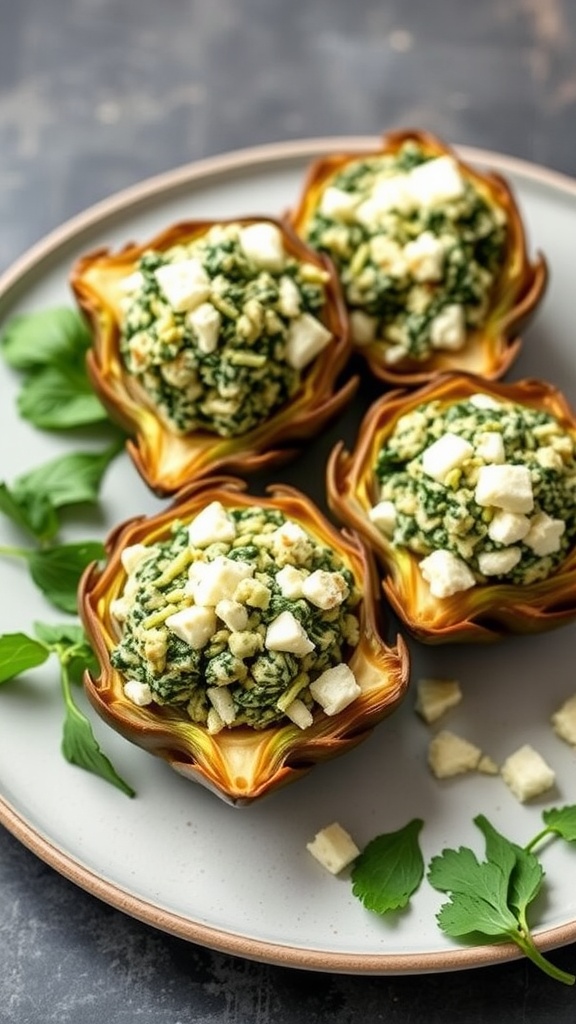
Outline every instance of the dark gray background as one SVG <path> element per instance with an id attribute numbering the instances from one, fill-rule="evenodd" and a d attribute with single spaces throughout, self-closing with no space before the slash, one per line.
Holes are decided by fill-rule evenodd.
<path id="1" fill-rule="evenodd" d="M 303 137 L 377 133 L 394 126 L 429 128 L 449 141 L 500 151 L 576 175 L 576 4 L 571 0 L 388 0 L 43 0 L 0 0 L 0 271 L 49 230 L 101 198 L 153 174 L 202 157 L 266 142 Z M 374 978 L 313 974 L 261 965 L 213 953 L 157 932 L 114 911 L 58 876 L 2 830 L 0 834 L 0 1024 L 84 1024 L 109 1020 L 111 1024 L 265 1024 L 379 1022 L 394 1024 L 528 1024 L 574 1022 L 576 993 L 550 981 L 525 962 L 456 974 Z M 554 960 L 565 969 L 576 970 L 575 946 L 555 952 Z"/>

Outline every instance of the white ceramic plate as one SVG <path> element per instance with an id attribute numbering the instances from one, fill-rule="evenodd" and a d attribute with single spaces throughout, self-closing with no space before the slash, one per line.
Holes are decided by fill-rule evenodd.
<path id="1" fill-rule="evenodd" d="M 449 846 L 468 844 L 483 852 L 472 818 L 481 812 L 512 839 L 523 844 L 539 830 L 541 807 L 575 802 L 576 753 L 552 734 L 549 714 L 575 690 L 576 625 L 538 638 L 512 639 L 490 648 L 422 648 L 412 642 L 413 675 L 451 675 L 461 680 L 465 699 L 443 724 L 470 738 L 499 761 L 526 741 L 532 743 L 557 771 L 558 788 L 544 805 L 521 806 L 498 777 L 464 776 L 442 784 L 431 777 L 425 763 L 430 731 L 416 716 L 410 694 L 399 712 L 380 725 L 367 742 L 338 761 L 315 768 L 304 780 L 248 808 L 234 809 L 172 772 L 165 764 L 125 742 L 91 715 L 99 740 L 119 770 L 138 790 L 132 801 L 101 780 L 66 764 L 60 753 L 61 709 L 55 666 L 48 665 L 0 691 L 0 821 L 41 858 L 88 891 L 138 919 L 202 945 L 266 962 L 320 970 L 373 974 L 437 971 L 489 964 L 517 956 L 515 946 L 462 947 L 443 937 L 434 919 L 442 900 L 425 882 L 406 911 L 390 921 L 369 914 L 352 895 L 349 879 L 329 876 L 305 849 L 318 829 L 338 819 L 362 845 L 381 832 L 397 829 L 415 815 L 425 820 L 422 838 L 426 858 Z M 310 159 L 336 149 L 373 149 L 376 139 L 315 140 L 258 148 L 196 164 L 144 183 L 90 209 L 35 246 L 0 281 L 0 318 L 72 301 L 66 281 L 74 257 L 93 248 L 146 240 L 172 221 L 185 218 L 283 212 L 296 198 Z M 548 295 L 510 377 L 544 376 L 576 400 L 573 240 L 576 236 L 576 184 L 556 174 L 486 152 L 462 150 L 467 159 L 505 173 L 516 188 L 533 246 L 546 253 L 552 273 Z M 53 456 L 91 443 L 87 436 L 61 437 L 40 432 L 18 419 L 15 409 L 17 379 L 3 366 L 0 410 L 1 478 L 8 480 Z M 557 841 L 543 853 L 548 885 L 537 906 L 535 932 L 542 949 L 576 940 L 575 854 Z M 126 457 L 118 459 L 107 478 L 100 515 L 69 522 L 66 539 L 103 535 L 118 519 L 159 509 Z M 30 630 L 35 620 L 60 621 L 40 598 L 21 565 L 2 559 L 0 632 Z M 355 410 L 276 477 L 299 484 L 320 502 L 323 459 L 338 437 L 352 441 L 360 410 Z M 0 544 L 22 540 L 3 518 Z"/>

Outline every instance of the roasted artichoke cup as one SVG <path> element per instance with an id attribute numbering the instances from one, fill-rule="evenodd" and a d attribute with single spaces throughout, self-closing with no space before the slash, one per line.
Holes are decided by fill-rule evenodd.
<path id="1" fill-rule="evenodd" d="M 181 775 L 203 785 L 229 803 L 243 806 L 305 775 L 315 764 L 345 753 L 366 738 L 377 723 L 393 711 L 403 697 L 408 683 L 408 651 L 400 635 L 392 647 L 383 640 L 378 621 L 378 580 L 371 554 L 358 538 L 331 525 L 308 498 L 287 486 L 270 487 L 267 497 L 250 497 L 243 482 L 229 477 L 210 478 L 187 489 L 169 509 L 151 518 L 136 518 L 114 529 L 107 542 L 107 561 L 104 569 L 94 563 L 85 573 L 78 593 L 81 615 L 101 668 L 99 678 L 86 674 L 85 689 L 97 713 L 125 738 L 164 760 Z M 124 696 L 122 675 L 111 666 L 111 652 L 119 641 L 119 628 L 110 607 L 122 590 L 126 577 L 121 560 L 122 550 L 134 544 L 153 543 L 166 537 L 175 518 L 186 525 L 210 502 L 218 501 L 227 509 L 246 509 L 253 505 L 282 512 L 339 555 L 361 587 L 360 643 L 350 650 L 348 663 L 362 692 L 341 712 L 330 716 L 317 707 L 311 725 L 303 730 L 286 718 L 273 726 L 256 729 L 243 724 L 211 734 L 205 726 L 194 723 L 182 709 L 164 705 L 137 706 Z"/>
<path id="2" fill-rule="evenodd" d="M 512 190 L 504 178 L 497 173 L 476 169 L 458 158 L 454 150 L 431 133 L 415 130 L 399 130 L 384 134 L 380 147 L 372 152 L 346 152 L 320 158 L 311 165 L 298 202 L 291 214 L 292 223 L 300 236 L 308 241 L 311 221 L 325 191 L 340 172 L 356 163 L 377 157 L 397 154 L 406 142 L 414 142 L 431 158 L 446 156 L 453 157 L 462 177 L 473 185 L 490 206 L 499 208 L 504 213 L 508 228 L 501 270 L 491 292 L 487 311 L 482 324 L 467 331 L 463 346 L 454 351 L 435 349 L 423 360 L 406 358 L 389 365 L 384 358 L 385 346 L 381 338 L 357 344 L 358 350 L 375 376 L 388 383 L 406 386 L 420 386 L 441 373 L 461 371 L 473 373 L 491 379 L 498 379 L 504 375 L 517 357 L 521 344 L 521 333 L 528 324 L 545 292 L 548 274 L 546 260 L 541 254 L 533 261 L 529 258 L 523 221 Z"/>
<path id="3" fill-rule="evenodd" d="M 374 468 L 378 454 L 400 418 L 423 403 L 436 400 L 447 404 L 469 398 L 478 393 L 512 401 L 554 416 L 563 428 L 576 438 L 576 415 L 558 389 L 542 381 L 526 380 L 511 384 L 492 382 L 467 374 L 448 374 L 415 391 L 395 390 L 387 393 L 370 407 L 359 430 L 355 448 L 349 452 L 341 441 L 331 452 L 327 469 L 328 502 L 338 519 L 361 536 L 374 552 L 383 571 L 382 586 L 386 598 L 411 635 L 425 644 L 495 642 L 508 635 L 540 633 L 562 626 L 576 618 L 576 547 L 572 547 L 555 572 L 544 580 L 524 585 L 503 582 L 485 583 L 440 599 L 433 596 L 419 569 L 420 558 L 406 547 L 394 546 L 387 537 L 370 519 L 369 512 L 378 500 L 377 483 Z"/>
<path id="4" fill-rule="evenodd" d="M 69 277 L 72 290 L 93 331 L 93 345 L 87 355 L 87 367 L 93 387 L 109 413 L 129 434 L 128 451 L 141 476 L 153 491 L 161 496 L 170 496 L 200 476 L 224 469 L 248 473 L 284 461 L 294 455 L 302 441 L 314 435 L 351 400 L 359 380 L 353 377 L 340 386 L 338 379 L 350 356 L 348 321 L 337 278 L 331 264 L 304 244 L 288 223 L 271 217 L 238 217 L 220 221 L 207 220 L 177 223 L 142 245 L 131 244 L 116 253 L 104 249 L 85 255 L 76 262 Z M 215 226 L 230 224 L 250 225 L 256 223 L 275 225 L 281 233 L 286 254 L 316 266 L 326 277 L 325 291 L 326 299 L 320 320 L 333 336 L 326 348 L 303 370 L 298 391 L 264 421 L 238 436 L 226 437 L 201 429 L 179 434 L 159 412 L 138 380 L 127 371 L 120 353 L 120 338 L 123 291 L 121 282 L 134 272 L 140 258 L 151 249 L 161 254 L 170 249 L 199 239 Z"/>

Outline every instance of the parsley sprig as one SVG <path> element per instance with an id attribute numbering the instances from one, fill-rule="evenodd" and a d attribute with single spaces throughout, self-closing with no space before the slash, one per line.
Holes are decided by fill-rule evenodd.
<path id="1" fill-rule="evenodd" d="M 0 684 L 21 678 L 23 674 L 43 664 L 54 655 L 59 662 L 61 690 L 65 710 L 61 749 L 67 761 L 99 776 L 111 783 L 128 796 L 134 796 L 134 790 L 116 771 L 101 749 L 94 735 L 90 722 L 75 702 L 72 687 L 80 683 L 85 669 L 98 670 L 93 653 L 81 627 L 73 624 L 51 625 L 35 623 L 35 638 L 21 632 L 0 636 Z"/>
<path id="2" fill-rule="evenodd" d="M 567 985 L 576 983 L 575 976 L 556 967 L 540 951 L 535 943 L 528 920 L 528 910 L 540 892 L 545 878 L 544 870 L 534 849 L 557 838 L 576 844 L 576 805 L 543 810 L 544 827 L 522 848 L 497 831 L 483 814 L 473 819 L 485 840 L 485 860 L 480 861 L 471 848 L 446 849 L 430 860 L 426 877 L 433 888 L 448 895 L 437 916 L 439 927 L 450 937 L 478 943 L 499 943 L 511 941 L 538 967 L 551 977 Z M 370 842 L 355 861 L 351 873 L 353 892 L 369 910 L 382 914 L 405 907 L 424 877 L 424 864 L 418 839 L 422 824 L 421 819 L 413 819 L 398 831 L 380 836 Z"/>

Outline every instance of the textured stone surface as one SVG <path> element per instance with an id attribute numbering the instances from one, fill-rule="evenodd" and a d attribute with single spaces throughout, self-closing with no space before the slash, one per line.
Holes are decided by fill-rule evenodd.
<path id="1" fill-rule="evenodd" d="M 0 270 L 54 226 L 92 203 L 149 175 L 219 152 L 288 138 L 375 133 L 392 126 L 425 126 L 452 141 L 500 151 L 576 175 L 576 7 L 571 0 L 489 0 L 471 5 L 455 0 L 416 4 L 406 0 L 167 0 L 0 0 Z M 133 921 L 72 886 L 1 829 L 0 834 L 0 1024 L 132 1024 L 297 1024 L 333 1024 L 461 1021 L 468 1024 L 572 1022 L 574 994 L 546 979 L 523 961 L 470 973 L 403 978 L 361 978 L 303 973 L 244 961 L 201 949 Z M 574 971 L 576 946 L 554 953 L 557 964 Z"/>

